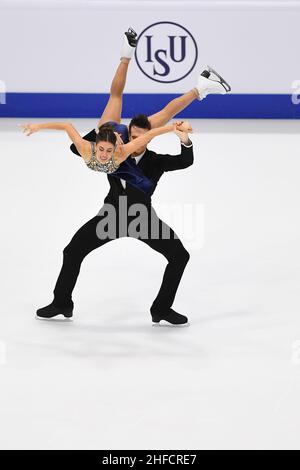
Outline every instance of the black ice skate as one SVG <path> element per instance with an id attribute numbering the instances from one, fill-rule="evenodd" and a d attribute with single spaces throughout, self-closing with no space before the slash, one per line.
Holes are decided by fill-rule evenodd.
<path id="1" fill-rule="evenodd" d="M 43 319 L 48 320 L 53 318 L 59 315 L 63 315 L 63 319 L 68 319 L 72 318 L 73 314 L 73 307 L 74 309 L 73 301 L 70 306 L 64 307 L 60 307 L 56 306 L 52 301 L 52 303 L 45 307 L 41 308 L 36 311 L 36 318 L 39 319 Z"/>
<path id="2" fill-rule="evenodd" d="M 183 315 L 178 313 L 171 308 L 169 309 L 168 309 L 166 313 L 155 313 L 151 312 L 152 318 L 152 322 L 154 326 L 187 326 L 189 325 L 187 317 Z"/>

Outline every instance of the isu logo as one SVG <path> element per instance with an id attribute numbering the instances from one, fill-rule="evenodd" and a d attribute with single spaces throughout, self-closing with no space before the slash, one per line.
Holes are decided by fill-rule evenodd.
<path id="1" fill-rule="evenodd" d="M 139 36 L 135 56 L 137 64 L 140 69 L 146 76 L 155 81 L 163 83 L 173 83 L 181 80 L 187 76 L 193 69 L 197 61 L 198 54 L 197 45 L 193 36 L 187 29 L 180 25 L 172 22 L 159 22 L 147 27 Z"/>

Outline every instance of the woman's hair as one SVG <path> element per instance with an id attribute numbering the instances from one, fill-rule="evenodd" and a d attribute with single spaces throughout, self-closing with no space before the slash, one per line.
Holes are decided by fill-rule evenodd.
<path id="1" fill-rule="evenodd" d="M 117 139 L 115 134 L 114 133 L 113 126 L 109 124 L 106 123 L 99 127 L 99 130 L 96 137 L 96 144 L 101 141 L 109 142 L 110 143 L 115 146 L 116 144 Z"/>

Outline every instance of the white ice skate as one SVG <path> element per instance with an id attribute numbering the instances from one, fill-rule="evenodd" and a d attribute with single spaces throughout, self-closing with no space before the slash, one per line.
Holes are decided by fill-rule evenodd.
<path id="1" fill-rule="evenodd" d="M 129 28 L 127 32 L 124 33 L 124 38 L 121 53 L 121 58 L 128 58 L 128 59 L 132 58 L 134 52 L 137 44 L 137 33 L 131 28 Z"/>
<path id="2" fill-rule="evenodd" d="M 198 79 L 196 88 L 198 91 L 199 95 L 198 99 L 201 100 L 205 98 L 209 94 L 225 94 L 231 91 L 230 85 L 213 69 L 208 65 L 205 70 L 201 74 Z"/>

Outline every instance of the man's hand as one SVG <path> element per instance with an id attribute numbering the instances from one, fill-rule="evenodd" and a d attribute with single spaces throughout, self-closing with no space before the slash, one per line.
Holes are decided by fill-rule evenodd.
<path id="1" fill-rule="evenodd" d="M 190 143 L 190 141 L 188 133 L 181 131 L 176 130 L 175 133 L 180 139 L 180 140 L 183 144 L 187 144 L 186 145 Z"/>
<path id="2" fill-rule="evenodd" d="M 186 120 L 186 122 L 180 121 L 178 121 L 174 123 L 174 132 L 180 139 L 181 143 L 188 145 L 190 142 L 189 136 L 187 130 L 192 131 L 192 129 L 190 125 Z"/>

